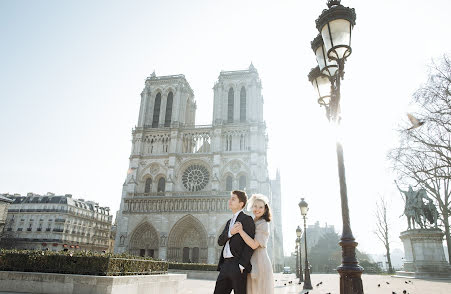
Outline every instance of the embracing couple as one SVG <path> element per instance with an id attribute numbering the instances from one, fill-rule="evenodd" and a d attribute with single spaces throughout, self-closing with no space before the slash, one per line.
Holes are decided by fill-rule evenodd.
<path id="1" fill-rule="evenodd" d="M 270 229 L 269 223 L 271 219 L 271 213 L 267 197 L 260 194 L 255 194 L 248 200 L 246 193 L 244 191 L 236 190 L 231 192 L 231 194 L 228 205 L 233 214 L 232 218 L 228 221 L 218 240 L 218 244 L 223 247 L 220 257 L 218 267 L 219 275 L 217 279 L 214 294 L 230 294 L 233 288 L 235 294 L 274 294 L 274 283 L 272 266 L 266 249 L 268 241 Z M 254 218 L 242 212 L 247 205 L 247 210 L 253 212 Z"/>

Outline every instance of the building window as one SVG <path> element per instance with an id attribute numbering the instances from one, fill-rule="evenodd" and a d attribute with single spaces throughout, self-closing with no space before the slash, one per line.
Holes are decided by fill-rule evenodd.
<path id="1" fill-rule="evenodd" d="M 158 183 L 158 187 L 157 192 L 165 192 L 165 177 L 164 179 L 163 177 L 159 179 Z"/>
<path id="2" fill-rule="evenodd" d="M 246 136 L 245 134 L 241 134 L 240 137 L 240 150 L 242 151 L 246 150 Z"/>
<path id="3" fill-rule="evenodd" d="M 153 118 L 152 123 L 152 128 L 157 128 L 159 123 L 160 108 L 161 102 L 161 93 L 158 93 L 156 96 L 154 106 Z"/>
<path id="4" fill-rule="evenodd" d="M 230 88 L 228 94 L 228 122 L 233 122 L 234 106 L 234 95 L 233 88 Z"/>
<path id="5" fill-rule="evenodd" d="M 242 87 L 240 93 L 240 120 L 241 122 L 245 122 L 246 120 L 246 92 L 244 87 Z"/>
<path id="6" fill-rule="evenodd" d="M 227 135 L 226 138 L 226 151 L 231 151 L 232 149 L 232 135 Z"/>
<path id="7" fill-rule="evenodd" d="M 171 92 L 169 92 L 167 99 L 166 109 L 165 116 L 165 121 L 164 125 L 165 127 L 169 127 L 171 123 L 172 110 L 173 98 L 173 93 Z"/>
<path id="8" fill-rule="evenodd" d="M 240 190 L 244 190 L 246 187 L 246 176 L 243 175 L 239 177 L 239 188 Z"/>
<path id="9" fill-rule="evenodd" d="M 226 181 L 226 191 L 232 191 L 232 184 L 233 180 L 231 176 L 227 176 Z"/>
<path id="10" fill-rule="evenodd" d="M 209 181 L 210 174 L 208 170 L 205 166 L 199 164 L 195 164 L 188 167 L 184 172 L 182 176 L 182 182 L 186 189 L 191 192 L 204 190 Z"/>
<path id="11" fill-rule="evenodd" d="M 145 184 L 145 188 L 144 193 L 149 193 L 151 192 L 151 188 L 152 180 L 151 178 L 147 178 Z"/>

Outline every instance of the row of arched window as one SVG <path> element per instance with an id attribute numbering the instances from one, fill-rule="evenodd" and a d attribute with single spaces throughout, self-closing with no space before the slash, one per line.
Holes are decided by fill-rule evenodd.
<path id="1" fill-rule="evenodd" d="M 158 181 L 157 188 L 157 192 L 165 192 L 165 185 L 166 181 L 164 177 L 161 177 Z M 152 178 L 148 177 L 145 182 L 145 186 L 144 193 L 148 193 L 152 192 Z"/>
<path id="2" fill-rule="evenodd" d="M 234 120 L 234 91 L 232 87 L 229 89 L 228 96 L 228 104 L 227 121 L 229 122 L 233 122 Z M 246 121 L 246 91 L 244 85 L 241 89 L 240 94 L 240 121 L 242 122 Z"/>
<path id="3" fill-rule="evenodd" d="M 238 188 L 239 190 L 243 190 L 246 188 L 247 184 L 247 179 L 245 175 L 241 175 L 238 179 Z M 229 175 L 229 176 L 226 177 L 226 191 L 231 191 L 234 189 L 233 184 L 233 177 Z"/>
<path id="4" fill-rule="evenodd" d="M 161 99 L 161 94 L 159 91 L 156 96 L 154 104 L 154 108 L 152 122 L 152 128 L 158 128 L 159 124 L 160 117 Z M 165 114 L 165 118 L 164 125 L 165 127 L 169 127 L 171 123 L 172 115 L 173 96 L 173 92 L 172 91 L 168 93 Z"/>
<path id="5" fill-rule="evenodd" d="M 236 151 L 235 149 L 238 147 L 233 148 L 233 135 L 226 135 L 225 138 L 225 143 L 224 148 L 225 146 L 225 151 Z M 245 134 L 240 134 L 239 137 L 239 149 L 240 151 L 244 151 L 249 149 L 247 145 L 247 135 Z"/>

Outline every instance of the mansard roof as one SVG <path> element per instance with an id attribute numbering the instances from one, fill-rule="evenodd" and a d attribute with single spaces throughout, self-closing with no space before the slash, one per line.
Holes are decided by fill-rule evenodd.
<path id="1" fill-rule="evenodd" d="M 73 199 L 71 194 L 67 194 L 63 196 L 47 195 L 39 195 L 30 193 L 26 196 L 14 195 L 7 195 L 9 196 L 4 198 L 11 200 L 13 205 L 15 204 L 29 204 L 27 203 L 36 204 L 65 204 L 76 207 L 97 212 L 104 214 L 109 214 L 109 207 L 100 207 L 97 202 L 90 201 L 86 201 L 83 199 Z M 1 194 L 0 197 L 3 197 Z"/>
<path id="2" fill-rule="evenodd" d="M 0 201 L 3 202 L 13 202 L 13 200 L 7 197 L 0 195 Z"/>

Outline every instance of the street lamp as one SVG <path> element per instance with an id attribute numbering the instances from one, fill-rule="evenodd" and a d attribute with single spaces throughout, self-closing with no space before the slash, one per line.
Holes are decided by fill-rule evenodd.
<path id="1" fill-rule="evenodd" d="M 344 65 L 346 60 L 350 55 L 352 51 L 351 44 L 351 33 L 355 23 L 356 15 L 354 9 L 342 6 L 339 0 L 328 0 L 327 4 L 330 9 L 325 9 L 316 21 L 316 26 L 320 34 L 311 43 L 312 49 L 316 56 L 318 66 L 312 69 L 308 76 L 319 96 L 318 103 L 326 108 L 326 115 L 329 120 L 339 126 L 341 118 L 340 115 L 340 83 L 344 76 Z M 357 244 L 351 230 L 348 204 L 344 162 L 343 155 L 343 149 L 339 140 L 337 140 L 336 147 L 340 187 L 343 228 L 340 245 L 342 248 L 342 263 L 337 269 L 340 275 L 340 294 L 359 294 L 363 293 L 363 287 L 361 276 L 363 269 L 358 263 L 355 252 Z"/>
<path id="2" fill-rule="evenodd" d="M 308 209 L 308 204 L 304 201 L 303 197 L 298 205 L 299 205 L 301 212 L 302 217 L 303 215 L 304 222 L 304 226 L 305 256 L 305 265 L 304 269 L 305 275 L 303 289 L 308 290 L 314 289 L 312 288 L 310 277 L 310 271 L 308 263 L 308 259 L 307 250 L 308 252 L 307 246 L 306 225 L 306 217 Z"/>
<path id="3" fill-rule="evenodd" d="M 302 231 L 300 227 L 298 226 L 296 230 L 296 233 L 297 237 L 296 242 L 298 250 L 297 252 L 299 259 L 299 284 L 300 284 L 304 281 L 303 277 L 302 264 L 302 258 L 301 251 L 302 253 L 301 246 L 301 235 Z"/>

